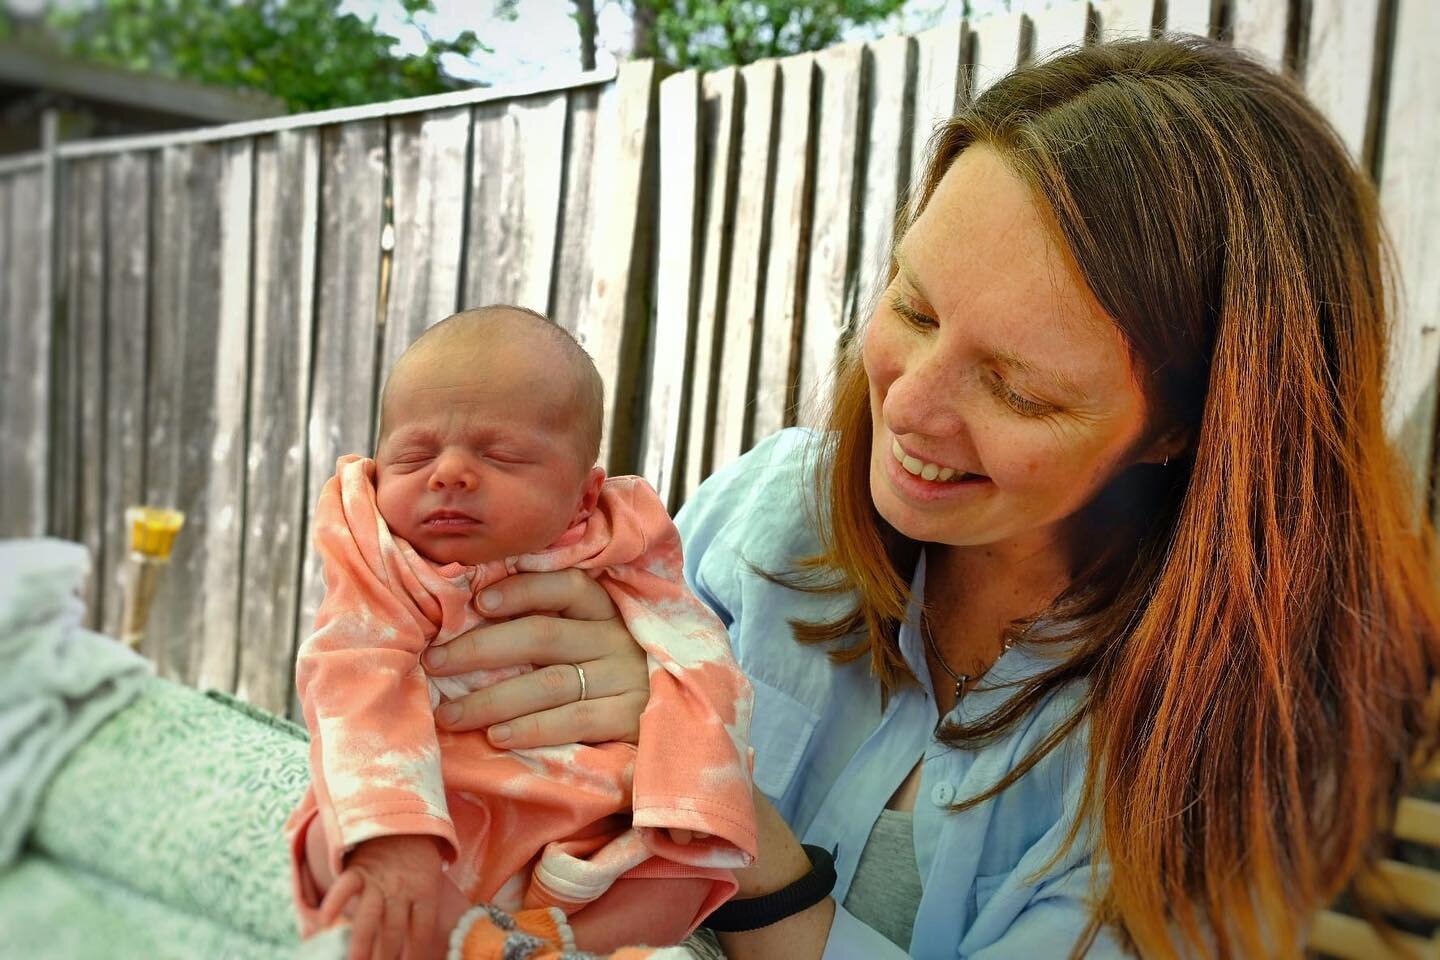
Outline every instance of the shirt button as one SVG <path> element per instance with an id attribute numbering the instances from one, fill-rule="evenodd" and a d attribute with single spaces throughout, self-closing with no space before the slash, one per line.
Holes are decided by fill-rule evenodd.
<path id="1" fill-rule="evenodd" d="M 946 782 L 941 782 L 933 786 L 931 792 L 931 799 L 933 804 L 939 807 L 947 806 L 953 802 L 956 796 L 956 788 L 952 783 Z"/>

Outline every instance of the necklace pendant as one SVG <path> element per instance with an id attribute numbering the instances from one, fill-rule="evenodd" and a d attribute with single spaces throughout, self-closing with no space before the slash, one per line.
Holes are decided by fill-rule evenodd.
<path id="1" fill-rule="evenodd" d="M 970 677 L 962 675 L 956 678 L 955 683 L 955 698 L 957 702 L 963 697 L 964 691 L 964 685 L 969 681 Z"/>

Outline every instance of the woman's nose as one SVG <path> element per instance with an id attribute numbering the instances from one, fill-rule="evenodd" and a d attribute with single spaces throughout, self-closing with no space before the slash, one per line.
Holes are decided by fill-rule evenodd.
<path id="1" fill-rule="evenodd" d="M 428 486 L 432 491 L 451 490 L 474 490 L 478 485 L 478 471 L 472 458 L 462 453 L 447 451 L 441 453 L 437 459 L 429 477 Z"/>
<path id="2" fill-rule="evenodd" d="M 891 383 L 884 398 L 883 409 L 889 427 L 896 435 L 917 434 L 933 437 L 948 437 L 963 431 L 965 422 L 963 413 L 967 400 L 967 388 L 971 375 L 955 369 L 953 364 L 937 363 L 934 357 L 916 357 L 914 363 L 908 364 Z"/>

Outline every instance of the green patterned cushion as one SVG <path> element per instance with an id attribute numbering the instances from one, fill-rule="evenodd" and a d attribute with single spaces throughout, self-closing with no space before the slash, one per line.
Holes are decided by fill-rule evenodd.
<path id="1" fill-rule="evenodd" d="M 68 760 L 50 784 L 29 842 L 36 853 L 98 880 L 100 889 L 111 884 L 170 911 L 199 918 L 260 943 L 294 945 L 297 933 L 290 888 L 288 854 L 280 828 L 309 782 L 308 747 L 303 729 L 224 696 L 209 696 L 170 682 L 154 679 L 136 701 L 98 729 Z M 0 904 L 0 917 L 11 916 L 11 903 Z"/>

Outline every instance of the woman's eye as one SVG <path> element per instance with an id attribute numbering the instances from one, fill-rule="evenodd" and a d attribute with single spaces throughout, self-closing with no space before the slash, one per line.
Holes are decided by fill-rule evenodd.
<path id="1" fill-rule="evenodd" d="M 889 301 L 891 309 L 912 326 L 922 329 L 932 329 L 939 325 L 936 320 L 918 311 L 908 303 L 900 293 L 896 292 L 891 294 Z"/>
<path id="2" fill-rule="evenodd" d="M 1031 400 L 1017 393 L 997 374 L 990 378 L 993 392 L 1002 400 L 1022 415 L 1030 417 L 1038 417 L 1043 416 L 1053 411 L 1051 406 Z"/>

